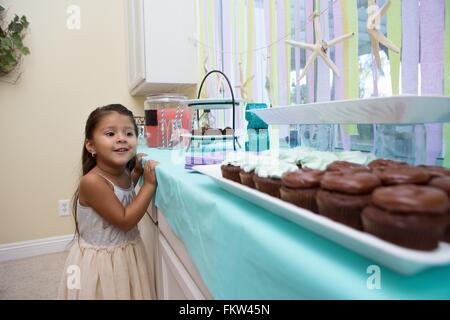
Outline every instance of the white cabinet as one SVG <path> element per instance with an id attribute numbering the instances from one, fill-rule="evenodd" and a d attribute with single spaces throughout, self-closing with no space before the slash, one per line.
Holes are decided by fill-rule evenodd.
<path id="1" fill-rule="evenodd" d="M 158 293 L 161 290 L 157 287 L 161 282 L 158 278 L 160 275 L 159 250 L 158 238 L 159 236 L 159 230 L 156 221 L 152 220 L 151 213 L 154 210 L 156 213 L 156 208 L 151 203 L 146 213 L 139 223 L 138 226 L 144 245 L 148 261 L 149 273 L 149 277 L 151 282 L 153 286 L 152 291 L 154 295 L 157 300 L 159 298 Z"/>
<path id="2" fill-rule="evenodd" d="M 158 285 L 160 290 L 159 295 L 159 299 L 168 300 L 204 300 L 205 298 L 198 287 L 189 274 L 180 260 L 175 253 L 170 245 L 162 234 L 160 232 L 159 237 L 160 263 L 161 263 L 161 274 L 160 278 L 161 284 Z"/>
<path id="3" fill-rule="evenodd" d="M 138 226 L 144 244 L 149 266 L 150 278 L 153 283 L 156 299 L 173 300 L 179 299 L 196 300 L 213 299 L 191 259 L 183 243 L 170 228 L 168 223 L 161 211 L 154 206 L 152 202 L 149 206 L 146 213 L 139 223 Z M 139 187 L 137 187 L 135 192 L 139 192 Z"/>
<path id="4" fill-rule="evenodd" d="M 134 95 L 144 95 L 166 93 L 178 93 L 191 97 L 195 94 L 198 75 L 197 51 L 195 43 L 196 33 L 196 17 L 197 11 L 196 0 L 126 0 L 126 14 L 128 41 L 129 79 L 128 78 L 130 92 Z"/>
<path id="5" fill-rule="evenodd" d="M 179 260 L 184 268 L 183 277 L 188 278 L 194 282 L 196 286 L 201 292 L 202 296 L 206 299 L 212 299 L 212 297 L 195 265 L 190 256 L 184 244 L 172 230 L 169 225 L 169 224 L 163 213 L 160 209 L 157 209 L 158 225 L 160 234 L 161 234 L 169 245 L 171 250 Z M 160 250 L 162 250 L 160 243 Z"/>

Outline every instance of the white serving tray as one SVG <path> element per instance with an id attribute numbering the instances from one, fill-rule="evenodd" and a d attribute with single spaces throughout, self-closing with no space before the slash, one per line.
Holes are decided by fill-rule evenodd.
<path id="1" fill-rule="evenodd" d="M 220 187 L 240 197 L 266 209 L 307 229 L 339 244 L 401 274 L 410 275 L 414 274 L 434 266 L 450 265 L 450 244 L 441 242 L 438 248 L 432 251 L 421 251 L 408 249 L 385 241 L 369 234 L 351 228 L 327 218 L 306 210 L 284 201 L 227 179 L 222 177 L 220 168 L 221 164 L 215 165 L 206 165 L 194 166 L 193 169 L 212 178 Z"/>
<path id="2" fill-rule="evenodd" d="M 301 124 L 403 124 L 436 123 L 450 122 L 450 97 L 436 96 L 426 96 L 400 95 L 402 96 L 378 97 L 352 100 L 332 101 L 289 106 L 275 107 L 267 109 L 255 109 L 246 112 L 253 112 L 265 122 L 272 125 Z"/>
<path id="3" fill-rule="evenodd" d="M 188 107 L 195 109 L 206 109 L 210 110 L 217 109 L 231 109 L 233 104 L 231 99 L 213 99 L 207 98 L 209 99 L 197 99 L 187 100 L 187 103 Z M 240 100 L 235 100 L 235 105 L 238 106 L 241 102 Z"/>

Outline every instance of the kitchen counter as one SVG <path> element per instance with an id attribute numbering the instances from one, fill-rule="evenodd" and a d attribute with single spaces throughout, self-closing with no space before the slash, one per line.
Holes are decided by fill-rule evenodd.
<path id="1" fill-rule="evenodd" d="M 247 201 L 236 196 L 222 189 L 207 176 L 184 170 L 184 154 L 178 150 L 172 151 L 140 147 L 138 151 L 149 154 L 146 158 L 161 161 L 156 171 L 158 182 L 155 204 L 164 214 L 170 227 L 182 242 L 212 296 L 216 299 L 450 299 L 450 266 L 432 268 L 412 276 L 405 276 L 394 272 L 380 265 L 380 289 L 372 285 L 373 274 L 368 271 L 376 263 Z"/>

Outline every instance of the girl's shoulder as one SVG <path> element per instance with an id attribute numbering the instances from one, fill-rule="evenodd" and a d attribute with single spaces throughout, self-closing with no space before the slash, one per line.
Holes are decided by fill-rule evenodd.
<path id="1" fill-rule="evenodd" d="M 97 188 L 101 186 L 108 186 L 110 190 L 114 190 L 113 186 L 101 176 L 98 174 L 93 170 L 91 170 L 91 171 L 84 175 L 80 180 L 80 191 L 84 189 L 84 190 L 88 191 L 88 190 L 93 188 Z"/>

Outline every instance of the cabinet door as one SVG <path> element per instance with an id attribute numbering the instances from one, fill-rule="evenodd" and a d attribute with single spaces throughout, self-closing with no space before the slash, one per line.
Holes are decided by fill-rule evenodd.
<path id="1" fill-rule="evenodd" d="M 205 298 L 181 262 L 171 248 L 169 244 L 162 234 L 160 232 L 159 237 L 161 272 L 161 279 L 162 283 L 160 287 L 162 289 L 162 293 L 159 299 L 170 300 L 204 300 Z"/>
<path id="2" fill-rule="evenodd" d="M 157 265 L 159 260 L 158 255 L 158 238 L 159 230 L 157 225 L 153 221 L 148 214 L 148 211 L 146 213 L 139 223 L 138 226 L 144 245 L 148 261 L 149 273 L 149 277 L 152 284 L 152 292 L 153 296 L 157 299 L 159 298 L 157 293 L 158 291 L 157 284 L 161 282 L 158 279 L 159 266 Z"/>
<path id="3" fill-rule="evenodd" d="M 197 48 L 194 41 L 196 30 L 196 12 L 197 8 L 195 0 L 166 0 L 162 1 L 144 0 L 144 31 L 146 76 L 146 81 L 157 84 L 171 84 L 174 86 L 184 84 L 196 84 L 198 80 L 197 57 Z"/>
<path id="4" fill-rule="evenodd" d="M 126 0 L 126 7 L 127 34 L 128 42 L 128 82 L 130 91 L 141 83 L 145 81 L 145 54 L 144 31 L 144 23 L 143 19 L 144 13 L 144 5 L 143 0 Z"/>

